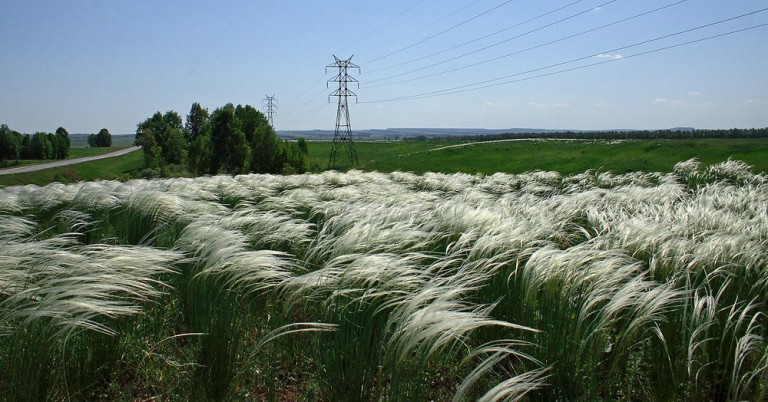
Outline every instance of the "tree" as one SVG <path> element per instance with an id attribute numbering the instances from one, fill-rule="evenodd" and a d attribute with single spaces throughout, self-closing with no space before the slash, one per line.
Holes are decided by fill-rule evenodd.
<path id="1" fill-rule="evenodd" d="M 251 160 L 249 165 L 250 171 L 260 173 L 280 173 L 282 169 L 281 147 L 279 145 L 279 141 L 273 129 L 269 124 L 265 116 L 259 111 L 249 105 L 241 106 L 239 104 L 235 110 L 235 115 L 241 123 L 247 141 L 251 150 Z"/>
<path id="2" fill-rule="evenodd" d="M 207 109 L 204 109 L 199 103 L 195 102 L 192 106 L 186 120 L 184 133 L 188 143 L 193 143 L 198 138 L 206 134 L 208 129 L 210 115 Z"/>
<path id="3" fill-rule="evenodd" d="M 71 145 L 68 132 L 64 127 L 58 127 L 55 133 L 57 140 L 57 144 L 56 157 L 59 159 L 67 159 Z"/>
<path id="4" fill-rule="evenodd" d="M 299 137 L 297 141 L 297 145 L 299 149 L 305 156 L 308 155 L 308 145 L 306 140 L 303 137 Z"/>
<path id="5" fill-rule="evenodd" d="M 181 130 L 175 127 L 168 129 L 166 143 L 163 149 L 163 159 L 167 164 L 185 165 L 187 160 L 187 143 Z"/>
<path id="6" fill-rule="evenodd" d="M 112 143 L 111 135 L 106 128 L 102 128 L 97 135 L 91 134 L 88 138 L 88 142 L 89 146 L 94 147 L 110 147 Z"/>
<path id="7" fill-rule="evenodd" d="M 51 154 L 49 158 L 52 159 L 58 159 L 58 139 L 54 133 L 48 133 L 47 136 L 48 140 L 51 145 Z"/>
<path id="8" fill-rule="evenodd" d="M 235 107 L 230 103 L 214 111 L 211 116 L 211 133 L 212 151 L 211 164 L 208 169 L 209 173 L 215 174 L 221 171 L 232 174 L 242 173 L 246 170 L 248 161 L 250 157 L 250 151 L 239 120 L 235 116 Z"/>
<path id="9" fill-rule="evenodd" d="M 21 145 L 22 138 L 20 134 L 10 129 L 5 123 L 0 126 L 0 165 L 1 167 L 6 160 L 14 159 L 17 163 L 20 155 Z"/>
<path id="10" fill-rule="evenodd" d="M 50 159 L 53 153 L 52 146 L 48 138 L 47 133 L 41 132 L 36 132 L 31 138 L 29 145 L 29 155 L 31 159 Z"/>
<path id="11" fill-rule="evenodd" d="M 20 159 L 31 159 L 31 150 L 30 146 L 31 142 L 31 137 L 28 133 L 22 136 L 22 139 L 20 153 Z"/>
<path id="12" fill-rule="evenodd" d="M 210 116 L 207 109 L 204 109 L 199 103 L 194 102 L 187 117 L 184 129 L 184 136 L 188 145 L 188 163 L 190 170 L 200 172 L 205 171 L 206 167 L 209 163 L 207 156 L 203 153 L 210 151 L 210 127 L 209 120 Z"/>
<path id="13" fill-rule="evenodd" d="M 159 167 L 161 163 L 160 154 L 160 149 L 156 142 L 153 129 L 143 127 L 140 123 L 135 138 L 134 144 L 141 147 L 144 153 L 144 166 L 147 168 L 155 168 Z"/>
<path id="14" fill-rule="evenodd" d="M 97 135 L 97 143 L 99 147 L 111 147 L 112 143 L 112 137 L 108 130 L 106 128 L 102 128 Z"/>

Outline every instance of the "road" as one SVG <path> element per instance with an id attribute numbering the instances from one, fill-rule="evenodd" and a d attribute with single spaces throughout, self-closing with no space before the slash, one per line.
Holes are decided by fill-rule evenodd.
<path id="1" fill-rule="evenodd" d="M 48 163 L 32 165 L 7 169 L 0 169 L 0 175 L 5 175 L 30 172 L 80 163 L 103 159 L 119 156 L 138 150 L 140 147 L 134 146 L 125 149 L 101 155 L 70 159 L 62 160 Z"/>

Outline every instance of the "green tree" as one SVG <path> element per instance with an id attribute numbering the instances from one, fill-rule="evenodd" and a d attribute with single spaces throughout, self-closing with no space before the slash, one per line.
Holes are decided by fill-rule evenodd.
<path id="1" fill-rule="evenodd" d="M 204 109 L 199 103 L 194 102 L 187 117 L 184 129 L 184 134 L 188 143 L 193 143 L 198 138 L 206 134 L 207 134 L 209 126 L 209 119 L 210 115 L 207 109 Z"/>
<path id="2" fill-rule="evenodd" d="M 281 148 L 277 137 L 273 129 L 269 124 L 266 118 L 261 112 L 249 105 L 242 106 L 238 105 L 235 111 L 235 115 L 241 123 L 246 139 L 251 150 L 251 159 L 249 165 L 250 171 L 260 173 L 281 173 L 282 167 Z"/>
<path id="3" fill-rule="evenodd" d="M 282 145 L 284 156 L 284 160 L 281 174 L 288 174 L 305 173 L 307 169 L 307 153 L 306 142 L 301 138 L 296 142 L 283 141 Z"/>
<path id="4" fill-rule="evenodd" d="M 65 159 L 68 157 L 71 146 L 71 142 L 68 131 L 62 127 L 58 127 L 55 133 L 57 140 L 57 144 L 56 157 L 59 159 Z"/>
<path id="5" fill-rule="evenodd" d="M 0 126 L 0 166 L 2 166 L 6 160 L 15 160 L 17 164 L 20 154 L 22 138 L 20 134 L 10 129 L 5 123 Z"/>
<path id="6" fill-rule="evenodd" d="M 182 132 L 183 128 L 183 123 L 182 119 L 178 113 L 174 111 L 169 111 L 164 114 L 158 112 L 138 125 L 134 143 L 142 148 L 145 154 L 145 167 L 150 168 L 154 168 L 171 164 L 183 165 L 186 161 L 187 149 L 187 143 Z"/>
<path id="7" fill-rule="evenodd" d="M 100 147 L 111 147 L 112 143 L 112 137 L 108 130 L 106 128 L 102 128 L 97 135 L 97 145 Z"/>
<path id="8" fill-rule="evenodd" d="M 50 159 L 53 153 L 53 149 L 48 137 L 47 133 L 41 132 L 36 132 L 32 137 L 30 141 L 29 147 L 30 157 L 32 159 Z"/>
<path id="9" fill-rule="evenodd" d="M 58 159 L 58 139 L 54 133 L 47 133 L 47 137 L 49 142 L 51 145 L 51 154 L 48 159 Z"/>
<path id="10" fill-rule="evenodd" d="M 91 134 L 88 138 L 88 143 L 90 147 L 111 147 L 112 141 L 111 135 L 107 128 L 102 128 L 97 135 Z"/>
<path id="11" fill-rule="evenodd" d="M 20 153 L 20 159 L 31 159 L 31 146 L 30 148 L 31 141 L 31 137 L 28 133 L 22 136 L 22 137 Z"/>
<path id="12" fill-rule="evenodd" d="M 250 151 L 239 120 L 235 116 L 235 107 L 230 103 L 214 111 L 211 116 L 211 135 L 212 151 L 211 164 L 208 171 L 213 174 L 220 172 L 224 172 L 232 174 L 236 174 L 244 172 L 247 168 L 247 163 L 250 157 Z"/>
<path id="13" fill-rule="evenodd" d="M 297 145 L 299 149 L 305 156 L 308 155 L 308 145 L 306 140 L 303 137 L 299 137 L 297 141 Z"/>
<path id="14" fill-rule="evenodd" d="M 168 164 L 174 164 L 184 166 L 187 161 L 187 143 L 181 130 L 175 127 L 168 129 L 166 143 L 163 149 L 163 160 Z"/>
<path id="15" fill-rule="evenodd" d="M 210 116 L 208 110 L 203 108 L 200 104 L 196 102 L 192 106 L 188 115 L 187 114 L 184 130 L 184 136 L 188 144 L 188 164 L 191 171 L 202 172 L 206 171 L 209 164 L 210 146 Z"/>
<path id="16" fill-rule="evenodd" d="M 153 128 L 143 128 L 140 123 L 136 133 L 134 144 L 141 147 L 144 153 L 144 168 L 158 168 L 161 164 L 160 149 L 155 139 Z"/>

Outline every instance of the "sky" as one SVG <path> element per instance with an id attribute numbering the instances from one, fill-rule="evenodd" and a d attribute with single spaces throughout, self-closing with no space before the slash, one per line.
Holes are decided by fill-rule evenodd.
<path id="1" fill-rule="evenodd" d="M 174 110 L 184 118 L 195 101 L 212 111 L 228 103 L 250 105 L 265 111 L 264 97 L 274 95 L 278 102 L 273 124 L 277 130 L 334 130 L 338 98 L 330 96 L 339 83 L 327 82 L 340 72 L 332 66 L 335 56 L 360 67 L 347 70 L 356 83 L 350 83 L 349 109 L 351 129 L 430 128 L 661 129 L 676 127 L 717 128 L 768 127 L 768 3 L 764 0 L 376 0 L 149 1 L 0 0 L 0 122 L 19 132 L 54 131 L 61 125 L 71 133 L 94 133 L 105 127 L 113 134 L 135 133 L 136 125 L 154 113 Z"/>

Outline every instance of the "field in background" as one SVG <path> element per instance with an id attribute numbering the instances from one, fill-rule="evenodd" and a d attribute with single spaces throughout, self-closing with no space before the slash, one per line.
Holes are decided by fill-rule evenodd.
<path id="1" fill-rule="evenodd" d="M 670 172 L 677 162 L 696 157 L 704 164 L 723 162 L 730 158 L 743 161 L 753 166 L 756 173 L 768 171 L 768 139 L 697 139 L 693 140 L 575 141 L 549 140 L 533 140 L 469 143 L 445 141 L 398 142 L 356 142 L 361 170 L 386 172 L 407 171 L 416 173 L 433 172 L 453 173 L 458 172 L 491 174 L 496 172 L 519 173 L 535 170 L 552 170 L 567 174 L 581 173 L 589 169 L 619 173 L 634 171 Z M 68 182 L 72 181 L 137 177 L 142 169 L 141 151 L 108 160 L 18 175 L 0 176 L 0 185 L 36 184 L 41 185 L 55 181 Z M 331 146 L 331 142 L 309 142 L 309 161 L 317 171 L 327 168 Z M 345 148 L 341 148 L 338 158 L 338 169 L 345 170 L 351 168 Z M 73 148 L 72 152 L 95 152 L 99 149 Z"/>
<path id="2" fill-rule="evenodd" d="M 579 173 L 589 169 L 622 173 L 630 171 L 646 171 L 669 172 L 677 162 L 696 157 L 703 163 L 710 164 L 721 162 L 731 158 L 741 160 L 753 166 L 757 172 L 768 171 L 768 139 L 688 139 L 682 140 L 573 141 L 553 140 L 523 140 L 473 143 L 472 145 L 446 141 L 400 142 L 357 142 L 356 146 L 361 169 L 368 171 L 407 171 L 422 173 L 431 171 L 449 173 L 459 172 L 491 174 L 497 172 L 518 173 L 534 170 L 552 170 L 567 174 Z M 330 150 L 330 142 L 310 142 L 310 161 L 323 168 L 327 167 Z M 340 170 L 351 167 L 342 147 L 337 159 Z"/>

